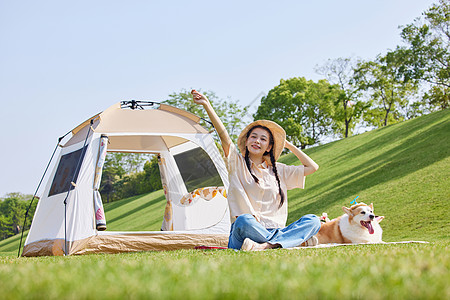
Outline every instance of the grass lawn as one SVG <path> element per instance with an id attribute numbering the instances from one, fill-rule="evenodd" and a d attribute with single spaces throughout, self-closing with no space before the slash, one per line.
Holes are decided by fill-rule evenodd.
<path id="1" fill-rule="evenodd" d="M 373 203 L 375 213 L 386 217 L 381 224 L 383 231 L 383 241 L 397 241 L 409 239 L 415 239 L 431 241 L 449 237 L 450 198 L 450 109 L 439 112 L 321 146 L 309 149 L 308 154 L 320 165 L 320 169 L 306 179 L 306 188 L 289 191 L 289 223 L 308 213 L 320 215 L 325 211 L 332 219 L 342 214 L 341 206 L 350 206 L 350 202 L 359 195 L 358 202 Z M 298 160 L 290 153 L 280 160 L 289 164 L 297 164 Z"/>
<path id="2" fill-rule="evenodd" d="M 173 299 L 294 299 L 359 298 L 384 299 L 450 299 L 450 262 L 448 252 L 449 240 L 427 244 L 365 245 L 317 249 L 286 250 L 278 249 L 252 253 L 229 250 L 204 251 L 200 250 L 186 250 L 163 252 L 149 252 L 126 254 L 28 258 L 0 257 L 0 279 L 2 283 L 0 299 L 26 299 L 35 298 L 58 299 L 115 299 L 138 298 Z"/>
<path id="3" fill-rule="evenodd" d="M 308 154 L 320 165 L 319 171 L 307 177 L 305 190 L 288 191 L 290 222 L 308 213 L 321 214 L 326 211 L 332 219 L 342 214 L 341 206 L 350 206 L 350 202 L 358 195 L 358 201 L 374 204 L 376 214 L 386 216 L 382 223 L 384 241 L 420 240 L 431 242 L 426 244 L 357 245 L 331 248 L 290 250 L 280 249 L 251 253 L 229 250 L 207 251 L 198 250 L 59 257 L 17 258 L 18 235 L 0 242 L 0 299 L 56 298 L 73 299 L 174 298 L 193 299 L 227 298 L 260 299 L 286 298 L 331 299 L 348 298 L 393 299 L 450 299 L 450 258 L 449 254 L 450 184 L 450 109 L 307 150 Z M 126 199 L 105 205 L 109 231 L 160 230 L 165 201 L 161 190 L 150 194 Z M 280 160 L 290 165 L 299 163 L 292 155 L 285 155 Z"/>

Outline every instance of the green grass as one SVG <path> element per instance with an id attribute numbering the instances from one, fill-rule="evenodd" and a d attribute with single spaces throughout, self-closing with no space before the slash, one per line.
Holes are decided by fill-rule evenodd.
<path id="1" fill-rule="evenodd" d="M 219 251 L 181 251 L 63 257 L 17 258 L 18 236 L 0 242 L 0 298 L 62 298 L 67 299 L 180 298 L 186 299 L 233 298 L 257 299 L 280 298 L 295 299 L 299 298 L 320 299 L 326 298 L 421 299 L 450 299 L 449 219 L 450 213 L 450 109 L 412 120 L 307 150 L 308 154 L 320 165 L 319 171 L 307 178 L 305 190 L 289 190 L 289 222 L 307 213 L 320 214 L 327 211 L 331 218 L 342 214 L 341 206 L 350 206 L 350 201 L 359 196 L 358 201 L 375 204 L 375 213 L 386 216 L 382 224 L 384 241 L 422 240 L 431 242 L 426 244 L 365 245 L 318 249 L 287 250 L 282 249 L 253 253 L 246 253 L 229 250 Z M 165 205 L 162 190 L 147 195 L 139 196 L 105 205 L 108 230 L 159 230 Z M 292 155 L 285 155 L 280 161 L 290 164 L 299 163 Z"/>
<path id="2" fill-rule="evenodd" d="M 17 257 L 19 244 L 21 236 L 19 234 L 4 240 L 0 241 L 0 256 L 12 255 L 16 255 Z M 22 244 L 23 247 L 24 242 L 25 242 L 28 231 L 24 233 Z"/>
<path id="3" fill-rule="evenodd" d="M 288 192 L 289 206 L 289 221 L 293 221 L 306 213 L 314 213 L 320 215 L 325 212 L 333 218 L 342 214 L 341 206 L 350 206 L 350 202 L 359 195 L 358 202 L 374 203 L 375 213 L 386 217 L 381 224 L 384 230 L 383 235 L 385 241 L 396 241 L 408 239 L 417 239 L 431 241 L 448 238 L 450 210 L 450 109 L 436 113 L 325 145 L 309 149 L 308 154 L 320 165 L 320 169 L 306 179 L 306 188 L 302 190 L 293 190 Z M 281 161 L 290 164 L 298 162 L 292 154 L 283 157 Z"/>
<path id="4" fill-rule="evenodd" d="M 110 255 L 97 255 L 62 257 L 19 258 L 0 257 L 0 279 L 2 283 L 1 299 L 30 299 L 34 298 L 57 299 L 125 299 L 129 298 L 158 299 L 325 299 L 367 298 L 372 299 L 450 299 L 448 242 L 437 242 L 432 244 L 378 245 L 353 246 L 319 249 L 286 250 L 282 249 L 253 253 L 239 252 L 231 250 L 207 251 L 188 250 Z"/>
<path id="5" fill-rule="evenodd" d="M 107 204 L 104 205 L 105 215 L 107 222 L 107 229 L 113 231 L 158 231 L 161 227 L 166 201 L 163 191 L 161 190 L 148 194 L 129 198 Z"/>

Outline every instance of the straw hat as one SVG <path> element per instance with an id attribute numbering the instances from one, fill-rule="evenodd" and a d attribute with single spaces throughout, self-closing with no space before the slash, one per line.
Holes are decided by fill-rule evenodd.
<path id="1" fill-rule="evenodd" d="M 274 142 L 273 149 L 275 160 L 278 160 L 285 146 L 286 134 L 284 129 L 276 123 L 272 121 L 266 120 L 258 120 L 251 123 L 247 126 L 244 129 L 240 134 L 237 141 L 238 147 L 242 155 L 245 155 L 246 146 L 245 146 L 247 138 L 247 134 L 249 130 L 258 125 L 266 127 L 271 131 L 273 138 Z"/>

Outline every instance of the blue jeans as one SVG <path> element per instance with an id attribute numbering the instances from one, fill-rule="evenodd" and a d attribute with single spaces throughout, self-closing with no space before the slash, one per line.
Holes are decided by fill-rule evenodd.
<path id="1" fill-rule="evenodd" d="M 232 224 L 229 239 L 228 248 L 236 249 L 240 249 L 246 237 L 258 243 L 263 243 L 267 242 L 271 244 L 278 244 L 285 248 L 300 246 L 302 243 L 318 233 L 321 225 L 318 217 L 314 215 L 310 214 L 304 216 L 295 222 L 284 228 L 267 229 L 263 226 L 250 214 L 245 214 L 238 217 L 234 223 Z"/>

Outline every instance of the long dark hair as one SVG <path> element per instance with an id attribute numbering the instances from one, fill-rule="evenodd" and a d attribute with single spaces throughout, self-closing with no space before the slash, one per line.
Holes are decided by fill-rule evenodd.
<path id="1" fill-rule="evenodd" d="M 278 184 L 279 191 L 280 197 L 280 201 L 279 208 L 281 208 L 284 203 L 284 194 L 282 190 L 278 173 L 276 166 L 276 161 L 273 153 L 274 145 L 274 141 L 272 133 L 269 128 L 266 127 L 261 125 L 256 125 L 249 130 L 246 135 L 246 139 L 248 139 L 252 131 L 256 128 L 260 128 L 265 130 L 269 132 L 270 137 L 269 138 L 269 144 L 273 146 L 269 152 L 266 151 L 264 154 L 265 155 L 269 154 L 273 172 L 274 172 L 276 180 Z M 249 152 L 246 146 L 245 147 L 245 161 L 248 169 L 250 173 L 254 179 L 257 184 L 259 184 L 259 179 L 253 173 L 251 169 L 250 159 L 249 156 Z"/>

